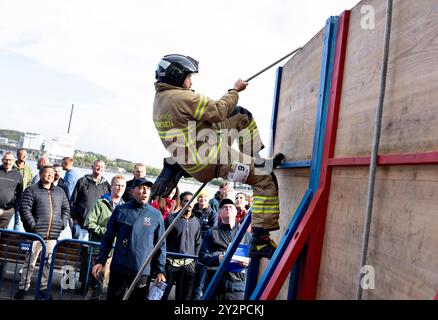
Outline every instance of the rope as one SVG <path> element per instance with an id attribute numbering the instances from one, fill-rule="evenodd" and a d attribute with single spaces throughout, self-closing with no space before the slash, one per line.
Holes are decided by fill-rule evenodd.
<path id="1" fill-rule="evenodd" d="M 283 60 L 288 57 L 301 50 L 303 48 L 299 47 L 281 58 L 263 69 L 252 76 L 245 80 L 245 82 L 248 82 L 264 72 L 270 68 Z"/>
<path id="2" fill-rule="evenodd" d="M 373 135 L 373 141 L 371 155 L 368 183 L 368 191 L 367 204 L 365 212 L 365 220 L 363 234 L 360 263 L 359 278 L 356 294 L 356 299 L 361 300 L 362 296 L 361 275 L 361 268 L 366 265 L 366 261 L 368 249 L 369 237 L 371 223 L 375 184 L 375 180 L 377 164 L 377 160 L 380 138 L 382 115 L 386 86 L 388 62 L 389 58 L 389 52 L 391 29 L 393 0 L 387 0 L 386 22 L 384 40 L 384 51 L 382 61 L 381 77 L 380 84 L 378 102 L 376 110 L 375 123 Z"/>

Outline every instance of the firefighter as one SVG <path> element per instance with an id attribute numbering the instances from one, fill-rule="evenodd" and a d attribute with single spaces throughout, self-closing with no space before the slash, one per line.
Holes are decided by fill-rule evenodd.
<path id="1" fill-rule="evenodd" d="M 258 152 L 264 148 L 253 115 L 246 109 L 237 105 L 240 91 L 246 90 L 248 83 L 239 79 L 230 90 L 218 100 L 214 100 L 191 89 L 192 81 L 191 76 L 198 72 L 198 61 L 188 56 L 172 54 L 164 56 L 157 66 L 155 88 L 156 92 L 153 107 L 153 120 L 161 141 L 171 155 L 165 162 L 163 171 L 157 179 L 155 189 L 168 192 L 177 182 L 182 175 L 191 176 L 201 182 L 207 182 L 219 177 L 235 182 L 246 183 L 253 187 L 254 200 L 252 210 L 252 238 L 250 256 L 271 258 L 277 246 L 268 232 L 279 229 L 279 202 L 277 181 L 272 170 L 285 158 L 281 153 L 271 159 L 261 159 Z M 239 151 L 231 147 L 234 141 L 238 142 Z M 166 185 L 171 180 L 171 186 Z"/>

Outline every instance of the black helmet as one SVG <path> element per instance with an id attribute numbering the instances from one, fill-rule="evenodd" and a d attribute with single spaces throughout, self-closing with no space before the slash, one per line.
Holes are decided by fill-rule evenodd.
<path id="1" fill-rule="evenodd" d="M 167 83 L 176 86 L 182 87 L 183 83 L 188 75 L 192 73 L 198 73 L 198 61 L 188 56 L 177 54 L 171 54 L 163 57 L 159 64 L 158 64 L 155 77 L 157 81 Z"/>

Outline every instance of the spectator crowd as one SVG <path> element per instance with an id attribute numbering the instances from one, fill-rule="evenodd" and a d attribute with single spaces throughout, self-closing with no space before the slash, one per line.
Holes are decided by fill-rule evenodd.
<path id="1" fill-rule="evenodd" d="M 225 180 L 211 199 L 204 189 L 193 199 L 193 193 L 176 187 L 167 197 L 158 196 L 150 200 L 153 183 L 146 178 L 146 166 L 140 162 L 135 165 L 132 180 L 127 181 L 123 175 L 115 175 L 109 183 L 104 177 L 105 163 L 99 159 L 94 162 L 90 173 L 80 177 L 74 168 L 72 158 L 64 158 L 60 164 L 51 164 L 46 156 L 42 156 L 37 163 L 38 174 L 32 177 L 32 170 L 26 162 L 27 149 L 19 149 L 15 155 L 11 152 L 5 152 L 0 169 L 0 228 L 6 229 L 12 224 L 14 230 L 36 233 L 44 239 L 46 246 L 46 256 L 39 295 L 41 299 L 50 298 L 46 295 L 50 258 L 58 238 L 63 230 L 70 228 L 74 239 L 100 242 L 100 248 L 92 247 L 81 251 L 80 282 L 79 292 L 86 294 L 89 300 L 121 300 L 140 269 L 142 264 L 167 229 L 171 229 L 166 239 L 159 247 L 150 264 L 143 271 L 140 280 L 132 292 L 130 299 L 138 301 L 148 299 L 150 286 L 162 282 L 167 284 L 161 299 L 167 301 L 173 292 L 175 300 L 197 300 L 201 299 L 210 281 L 223 259 L 226 251 L 239 229 L 244 219 L 251 211 L 252 197 L 248 194 L 239 191 L 232 200 L 233 189 L 231 183 Z M 242 300 L 244 296 L 247 262 L 242 260 L 229 265 L 219 284 L 214 296 L 218 300 Z M 32 249 L 26 256 L 20 282 L 13 299 L 25 299 L 31 284 L 30 280 L 41 250 L 41 244 L 34 240 Z M 250 227 L 242 240 L 241 245 L 248 245 L 250 241 Z M 179 214 L 186 205 L 186 210 Z"/>

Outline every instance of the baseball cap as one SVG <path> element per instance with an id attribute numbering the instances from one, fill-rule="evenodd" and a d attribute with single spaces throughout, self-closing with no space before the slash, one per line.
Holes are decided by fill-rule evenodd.
<path id="1" fill-rule="evenodd" d="M 145 178 L 137 178 L 139 179 L 135 179 L 132 186 L 133 188 L 145 185 L 149 187 L 151 187 L 153 186 L 153 182 L 150 181 Z"/>
<path id="2" fill-rule="evenodd" d="M 222 199 L 219 204 L 219 209 L 223 207 L 223 206 L 227 204 L 231 204 L 235 206 L 235 204 L 231 199 L 227 198 L 223 199 Z"/>

